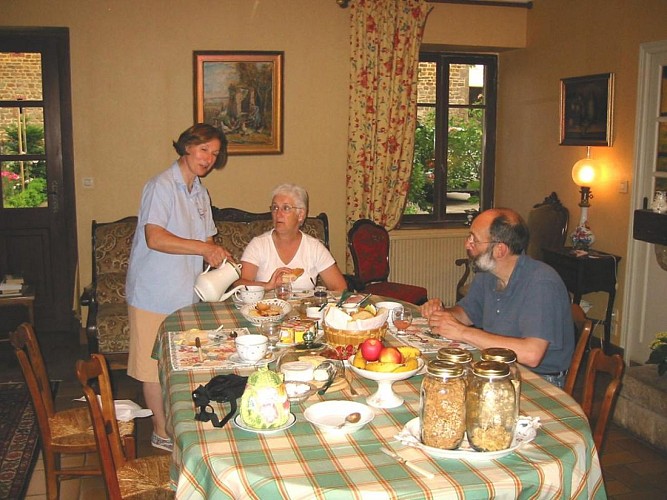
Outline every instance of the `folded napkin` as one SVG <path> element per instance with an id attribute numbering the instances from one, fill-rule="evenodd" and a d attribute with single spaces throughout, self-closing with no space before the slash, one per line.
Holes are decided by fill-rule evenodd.
<path id="1" fill-rule="evenodd" d="M 338 307 L 331 306 L 326 310 L 325 319 L 325 324 L 333 329 L 357 331 L 362 330 L 372 330 L 382 327 L 385 323 L 388 317 L 388 309 L 380 308 L 374 318 L 353 320 L 351 316 Z"/>
<path id="2" fill-rule="evenodd" d="M 154 415 L 151 409 L 144 409 L 136 403 L 130 400 L 114 400 L 114 403 L 117 421 L 127 422 L 137 418 L 141 418 Z M 85 396 L 73 400 L 76 401 L 85 401 Z M 101 399 L 99 395 L 97 399 Z"/>

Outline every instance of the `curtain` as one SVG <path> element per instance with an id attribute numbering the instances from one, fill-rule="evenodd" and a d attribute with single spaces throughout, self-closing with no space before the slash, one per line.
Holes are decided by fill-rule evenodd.
<path id="1" fill-rule="evenodd" d="M 397 226 L 406 202 L 412 166 L 416 117 L 417 77 L 420 47 L 426 18 L 431 8 L 424 0 L 356 0 L 351 3 L 351 36 L 350 111 L 349 115 L 346 190 L 347 196 L 346 215 L 347 229 L 359 218 L 368 218 L 390 230 Z"/>

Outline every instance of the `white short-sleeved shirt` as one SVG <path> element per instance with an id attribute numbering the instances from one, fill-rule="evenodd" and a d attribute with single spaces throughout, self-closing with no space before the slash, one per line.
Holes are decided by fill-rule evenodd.
<path id="1" fill-rule="evenodd" d="M 217 232 L 212 216 L 210 197 L 198 178 L 195 178 L 191 191 L 188 191 L 177 162 L 172 166 L 146 183 L 143 190 L 137 228 L 133 241 L 126 284 L 127 303 L 135 307 L 159 313 L 168 314 L 180 308 L 198 301 L 194 288 L 194 282 L 203 269 L 203 257 L 199 255 L 177 255 L 156 251 L 148 248 L 145 236 L 145 224 L 153 224 L 164 228 L 174 235 L 184 238 L 205 241 Z"/>
<path id="2" fill-rule="evenodd" d="M 256 265 L 258 269 L 255 279 L 259 281 L 269 281 L 274 271 L 279 267 L 304 268 L 304 273 L 293 284 L 293 290 L 305 290 L 314 288 L 314 283 L 320 273 L 335 264 L 335 260 L 326 247 L 317 239 L 302 232 L 302 237 L 300 245 L 293 259 L 287 263 L 283 262 L 280 258 L 272 238 L 273 229 L 252 239 L 244 251 L 241 260 Z"/>

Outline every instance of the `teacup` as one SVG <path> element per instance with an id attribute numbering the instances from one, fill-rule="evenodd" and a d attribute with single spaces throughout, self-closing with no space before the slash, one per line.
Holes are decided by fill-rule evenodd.
<path id="1" fill-rule="evenodd" d="M 263 298 L 265 292 L 263 287 L 258 285 L 249 285 L 239 289 L 235 293 L 235 297 L 236 299 L 245 303 L 255 303 Z"/>
<path id="2" fill-rule="evenodd" d="M 402 308 L 404 307 L 401 303 L 392 301 L 383 301 L 375 304 L 376 308 L 383 308 L 388 310 L 388 316 L 387 321 L 389 326 L 393 328 L 392 311 L 393 309 Z"/>
<path id="3" fill-rule="evenodd" d="M 265 357 L 268 349 L 268 339 L 265 335 L 252 334 L 235 337 L 236 351 L 241 361 L 252 363 L 258 362 Z"/>

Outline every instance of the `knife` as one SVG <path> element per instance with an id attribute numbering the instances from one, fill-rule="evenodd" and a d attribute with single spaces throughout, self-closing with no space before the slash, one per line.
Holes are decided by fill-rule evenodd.
<path id="1" fill-rule="evenodd" d="M 414 471 L 429 479 L 434 479 L 435 475 L 406 459 L 402 457 L 396 453 L 384 447 L 380 447 L 380 451 L 381 451 L 392 458 L 396 460 L 400 463 L 410 468 Z"/>
<path id="2" fill-rule="evenodd" d="M 204 361 L 203 353 L 202 352 L 201 341 L 199 337 L 196 337 L 195 340 L 195 345 L 198 351 L 198 353 L 199 361 L 202 362 Z"/>

